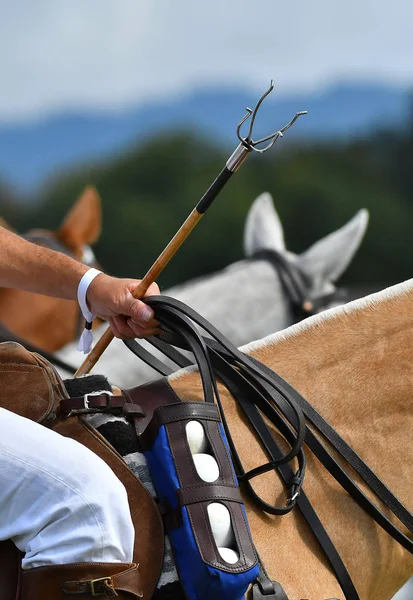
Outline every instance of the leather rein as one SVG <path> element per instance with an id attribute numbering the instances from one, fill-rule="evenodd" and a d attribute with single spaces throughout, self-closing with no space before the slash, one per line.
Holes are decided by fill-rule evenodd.
<path id="1" fill-rule="evenodd" d="M 337 288 L 331 292 L 316 296 L 311 292 L 311 281 L 302 271 L 297 264 L 287 258 L 284 254 L 273 249 L 264 249 L 253 254 L 249 260 L 254 261 L 264 260 L 269 262 L 279 276 L 283 287 L 291 304 L 294 320 L 294 324 L 327 308 L 327 306 L 335 300 L 339 303 L 343 303 L 346 299 L 347 293 L 344 288 Z M 124 340 L 125 345 L 136 355 L 140 358 L 147 364 L 160 374 L 166 375 L 173 372 L 169 369 L 164 370 L 164 364 L 142 346 L 133 340 Z M 156 345 L 156 338 L 152 338 L 151 344 Z M 180 362 L 171 360 L 181 367 Z"/>
<path id="2" fill-rule="evenodd" d="M 165 296 L 158 296 L 147 299 L 164 331 L 159 337 L 146 338 L 153 346 L 180 367 L 186 367 L 194 363 L 176 349 L 191 350 L 200 373 L 205 401 L 218 404 L 239 481 L 244 485 L 256 505 L 265 512 L 277 515 L 287 514 L 296 506 L 305 519 L 336 576 L 347 600 L 360 600 L 349 573 L 303 489 L 306 463 L 303 447 L 304 442 L 336 480 L 369 515 L 402 546 L 413 554 L 413 541 L 389 520 L 352 480 L 338 463 L 320 439 L 326 440 L 347 464 L 352 467 L 375 494 L 409 531 L 413 534 L 413 516 L 359 456 L 331 426 L 299 393 L 276 373 L 253 358 L 242 353 L 209 323 L 194 311 L 179 301 Z M 233 443 L 219 396 L 217 377 L 226 386 L 246 416 L 268 458 L 268 462 L 246 472 Z M 273 506 L 264 501 L 252 488 L 251 479 L 270 470 L 277 471 L 287 490 L 287 498 L 285 506 Z M 174 371 L 153 357 L 134 340 L 129 340 L 124 343 L 142 359 L 166 377 Z M 284 597 L 276 594 L 262 564 L 261 586 L 253 595 L 254 599 L 288 599 L 283 591 Z M 263 419 L 262 413 L 275 426 L 291 447 L 284 455 Z M 295 457 L 299 467 L 294 471 L 289 464 Z M 197 326 L 201 327 L 209 337 L 201 337 Z M 307 424 L 321 436 L 317 437 Z"/>

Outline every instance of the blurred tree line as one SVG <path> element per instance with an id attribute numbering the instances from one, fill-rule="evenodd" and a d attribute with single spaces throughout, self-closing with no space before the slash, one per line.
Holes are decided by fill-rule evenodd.
<path id="1" fill-rule="evenodd" d="M 253 156 L 230 181 L 210 210 L 165 270 L 159 282 L 164 287 L 217 270 L 243 257 L 243 229 L 246 215 L 253 199 L 265 190 L 271 193 L 284 226 L 288 248 L 299 253 L 321 237 L 341 226 L 361 207 L 370 211 L 370 224 L 360 251 L 344 278 L 346 282 L 388 284 L 410 278 L 411 243 L 413 231 L 413 118 L 402 131 L 380 131 L 362 139 L 345 143 L 298 143 L 291 139 L 279 140 L 272 151 L 260 157 Z M 76 198 L 87 183 L 96 186 L 103 200 L 103 233 L 95 249 L 99 261 L 107 271 L 120 276 L 142 277 L 225 164 L 229 153 L 192 133 L 181 132 L 158 137 L 111 160 L 72 171 L 48 183 L 37 202 L 20 204 L 6 189 L 0 187 L 1 215 L 21 232 L 34 227 L 56 229 Z"/>

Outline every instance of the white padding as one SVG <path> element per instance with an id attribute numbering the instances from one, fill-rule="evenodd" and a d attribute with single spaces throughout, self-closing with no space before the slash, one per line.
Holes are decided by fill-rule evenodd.
<path id="1" fill-rule="evenodd" d="M 239 555 L 233 550 L 229 548 L 223 547 L 218 547 L 219 554 L 220 554 L 224 561 L 230 564 L 234 564 L 238 562 L 239 558 Z"/>
<path id="2" fill-rule="evenodd" d="M 201 423 L 197 421 L 189 421 L 186 426 L 186 433 L 189 446 L 190 450 L 193 455 L 195 454 L 202 453 L 206 450 L 207 446 L 207 440 L 204 429 Z"/>
<path id="3" fill-rule="evenodd" d="M 234 542 L 234 537 L 231 522 L 230 512 L 222 503 L 215 502 L 208 505 L 207 510 L 215 543 L 219 547 L 231 547 Z"/>
<path id="4" fill-rule="evenodd" d="M 219 477 L 219 468 L 217 463 L 214 457 L 210 455 L 202 453 L 200 453 L 192 456 L 198 474 L 201 479 L 206 482 L 212 482 L 216 481 Z"/>

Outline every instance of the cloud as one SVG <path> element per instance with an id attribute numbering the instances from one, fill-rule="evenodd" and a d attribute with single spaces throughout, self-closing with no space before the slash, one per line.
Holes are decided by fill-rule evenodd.
<path id="1" fill-rule="evenodd" d="M 120 110 L 126 106 L 184 92 L 196 86 L 242 84 L 261 91 L 273 76 L 281 93 L 304 89 L 315 89 L 333 79 L 376 79 L 399 83 L 411 82 L 413 78 L 413 37 L 410 30 L 413 19 L 413 4 L 408 0 L 395 0 L 391 3 L 380 0 L 349 0 L 342 2 L 331 0 L 284 2 L 277 0 L 210 0 L 201 4 L 190 0 L 115 0 L 54 0 L 21 0 L 17 3 L 0 0 L 0 72 L 1 78 L 0 121 L 28 119 L 63 110 Z"/>

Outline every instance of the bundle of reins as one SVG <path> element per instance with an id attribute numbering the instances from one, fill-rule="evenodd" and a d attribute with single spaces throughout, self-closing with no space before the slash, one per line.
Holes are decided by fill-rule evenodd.
<path id="1" fill-rule="evenodd" d="M 147 339 L 150 343 L 180 367 L 186 367 L 194 363 L 176 349 L 191 350 L 199 370 L 205 401 L 218 403 L 239 481 L 245 485 L 252 499 L 260 509 L 270 514 L 283 515 L 297 506 L 310 527 L 334 572 L 347 600 L 360 600 L 357 592 L 346 568 L 320 520 L 302 488 L 305 474 L 304 442 L 336 480 L 352 497 L 381 527 L 409 552 L 413 553 L 413 541 L 389 520 L 352 480 L 310 428 L 314 428 L 334 449 L 348 465 L 352 467 L 376 495 L 392 512 L 409 531 L 413 534 L 413 516 L 360 457 L 301 395 L 276 373 L 253 358 L 242 353 L 213 326 L 193 310 L 178 300 L 164 296 L 156 296 L 146 300 L 153 309 L 164 332 L 159 336 Z M 270 460 L 266 463 L 246 472 L 239 457 L 226 421 L 219 394 L 217 378 L 225 385 L 241 408 Z M 285 506 L 273 506 L 264 501 L 254 490 L 251 484 L 253 478 L 271 470 L 277 470 L 288 491 L 288 498 Z M 134 353 L 163 375 L 168 375 L 172 370 L 156 359 L 135 340 L 124 342 Z M 265 421 L 263 415 L 272 423 L 290 446 L 290 450 L 284 455 Z M 295 457 L 299 467 L 294 471 L 289 464 Z M 199 326 L 203 329 L 208 338 L 200 335 Z"/>

